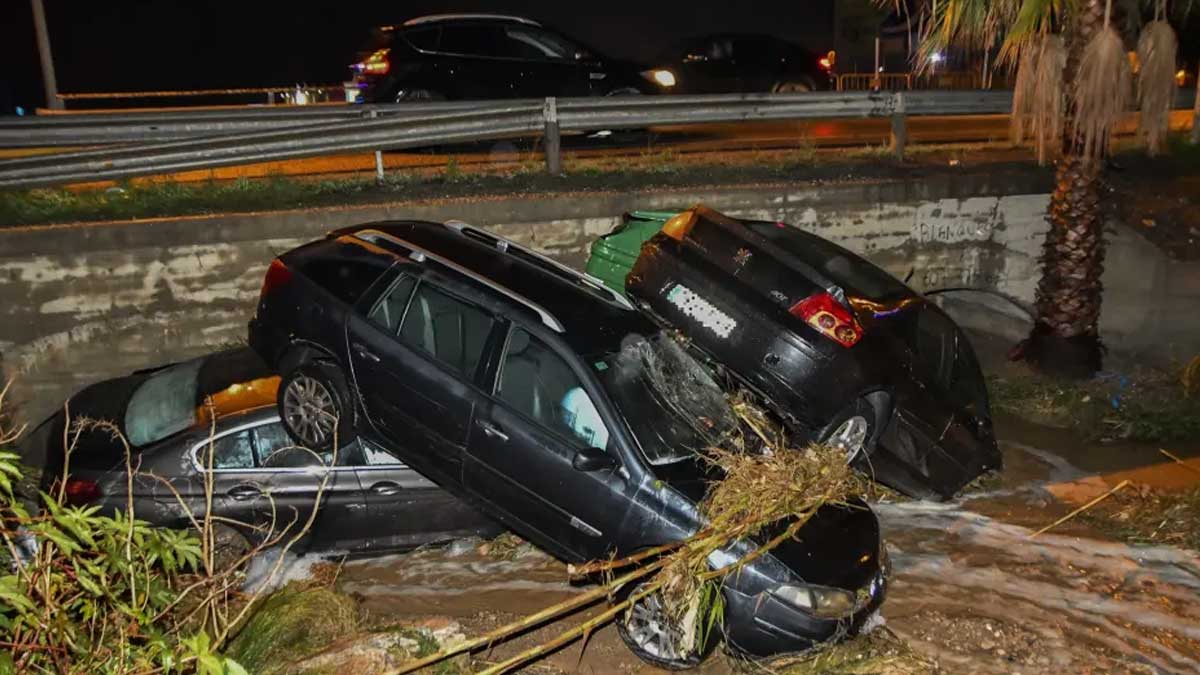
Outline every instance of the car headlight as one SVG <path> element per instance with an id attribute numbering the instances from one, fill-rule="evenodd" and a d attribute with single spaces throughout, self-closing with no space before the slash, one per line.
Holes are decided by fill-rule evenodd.
<path id="1" fill-rule="evenodd" d="M 676 83 L 676 77 L 672 71 L 664 69 L 657 69 L 642 72 L 641 75 L 648 80 L 653 82 L 665 88 L 675 87 Z"/>
<path id="2" fill-rule="evenodd" d="M 779 599 L 818 617 L 825 618 L 840 618 L 852 613 L 856 605 L 855 595 L 845 590 L 820 586 L 783 586 L 772 591 L 773 595 Z"/>

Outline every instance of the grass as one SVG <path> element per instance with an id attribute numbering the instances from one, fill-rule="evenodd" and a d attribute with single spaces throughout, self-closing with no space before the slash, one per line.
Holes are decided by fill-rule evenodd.
<path id="1" fill-rule="evenodd" d="M 850 640 L 823 648 L 811 653 L 789 658 L 782 662 L 770 664 L 770 671 L 784 675 L 923 675 L 940 672 L 937 664 L 916 654 L 908 644 L 885 628 L 881 628 Z"/>
<path id="2" fill-rule="evenodd" d="M 504 164 L 467 164 L 452 156 L 441 167 L 386 172 L 383 182 L 377 182 L 373 173 L 323 177 L 287 177 L 280 175 L 222 181 L 178 182 L 140 179 L 120 182 L 106 188 L 58 188 L 0 191 L 0 226 L 145 218 L 344 205 L 348 204 L 479 196 L 601 190 L 619 191 L 676 186 L 826 180 L 832 166 L 847 175 L 891 177 L 905 172 L 883 149 L 819 151 L 809 139 L 799 138 L 794 147 L 690 154 L 670 149 L 648 148 L 622 156 L 582 157 L 570 152 L 564 156 L 564 176 L 548 176 L 540 155 L 522 154 L 517 161 Z M 911 149 L 932 160 L 947 152 L 962 153 L 951 146 L 915 147 Z"/>
<path id="3" fill-rule="evenodd" d="M 1081 382 L 1060 380 L 1036 373 L 1021 364 L 1007 364 L 1004 368 L 988 377 L 988 386 L 993 407 L 1042 424 L 1077 431 L 1085 440 L 1118 439 L 1153 442 L 1167 442 L 1200 438 L 1200 396 L 1185 387 L 1182 370 L 1178 373 L 1136 366 L 1125 373 L 1103 373 L 1093 379 Z"/>

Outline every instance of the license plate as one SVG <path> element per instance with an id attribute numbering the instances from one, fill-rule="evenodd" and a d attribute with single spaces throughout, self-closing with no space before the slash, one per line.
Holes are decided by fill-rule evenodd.
<path id="1" fill-rule="evenodd" d="M 722 338 L 728 338 L 737 326 L 737 322 L 698 294 L 681 284 L 676 284 L 667 294 L 666 299 L 686 316 L 694 320 L 703 327 L 709 329 Z"/>

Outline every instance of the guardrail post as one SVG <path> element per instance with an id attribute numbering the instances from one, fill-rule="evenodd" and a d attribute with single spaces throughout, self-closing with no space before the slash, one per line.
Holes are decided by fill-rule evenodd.
<path id="1" fill-rule="evenodd" d="M 1195 145 L 1200 145 L 1200 66 L 1197 69 L 1197 83 L 1194 103 L 1193 104 L 1192 127 L 1190 134 L 1190 144 Z"/>
<path id="2" fill-rule="evenodd" d="M 377 184 L 382 184 L 384 181 L 384 169 L 381 149 L 374 152 L 376 179 Z M 378 116 L 377 110 L 373 109 L 369 111 L 369 118 L 374 119 Z"/>
<path id="3" fill-rule="evenodd" d="M 891 119 L 891 148 L 897 160 L 903 160 L 907 138 L 907 126 L 906 111 L 903 92 L 894 92 L 893 97 L 894 104 Z"/>
<path id="4" fill-rule="evenodd" d="M 544 128 L 544 147 L 545 159 L 548 172 L 553 175 L 562 175 L 561 143 L 560 130 L 557 116 L 556 97 L 547 97 L 543 108 Z"/>

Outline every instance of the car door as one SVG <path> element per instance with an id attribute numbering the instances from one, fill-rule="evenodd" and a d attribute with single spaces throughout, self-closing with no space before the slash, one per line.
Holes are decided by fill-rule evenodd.
<path id="1" fill-rule="evenodd" d="M 498 53 L 505 58 L 511 59 L 513 67 L 518 71 L 516 94 L 523 97 L 568 96 L 585 96 L 591 93 L 593 76 L 599 84 L 607 75 L 589 57 L 583 50 L 556 34 L 539 27 L 522 24 L 512 24 L 501 26 Z"/>
<path id="2" fill-rule="evenodd" d="M 198 470 L 197 493 L 202 496 L 204 474 L 208 469 L 210 448 L 213 486 L 213 514 L 253 534 L 257 541 L 287 540 L 303 531 L 320 493 L 322 505 L 306 538 L 318 547 L 354 549 L 359 547 L 364 532 L 362 518 L 365 509 L 354 473 L 327 469 L 308 451 L 295 448 L 277 418 L 238 426 L 199 443 L 192 449 L 192 459 Z"/>
<path id="3" fill-rule="evenodd" d="M 592 558 L 606 553 L 630 503 L 625 493 L 628 487 L 614 449 L 615 440 L 597 402 L 604 402 L 598 388 L 565 351 L 557 351 L 549 341 L 521 327 L 512 327 L 507 338 L 489 404 L 477 415 L 464 467 L 464 480 L 468 491 L 494 506 L 514 521 L 521 524 L 538 544 L 572 558 Z M 609 454 L 613 465 L 596 470 L 575 469 L 576 454 L 591 449 Z"/>
<path id="4" fill-rule="evenodd" d="M 474 409 L 485 396 L 475 383 L 496 322 L 492 314 L 469 300 L 470 290 L 427 271 L 419 278 L 403 273 L 364 317 L 356 315 L 350 321 L 348 332 L 356 381 L 386 440 L 402 453 L 406 461 L 438 481 L 461 482 L 461 459 Z M 403 315 L 398 321 L 395 315 L 403 305 Z"/>
<path id="5" fill-rule="evenodd" d="M 493 23 L 458 23 L 443 25 L 438 50 L 441 75 L 444 79 L 444 87 L 453 98 L 475 99 L 512 98 L 520 95 L 519 90 L 523 76 L 520 67 L 508 58 L 502 46 L 505 42 L 500 26 Z"/>
<path id="6" fill-rule="evenodd" d="M 418 546 L 470 535 L 492 533 L 499 529 L 495 524 L 465 502 L 458 499 L 406 465 L 395 453 L 361 436 L 355 452 L 355 469 L 366 505 L 366 517 L 371 525 L 371 537 L 367 545 L 371 552 L 409 549 Z"/>

